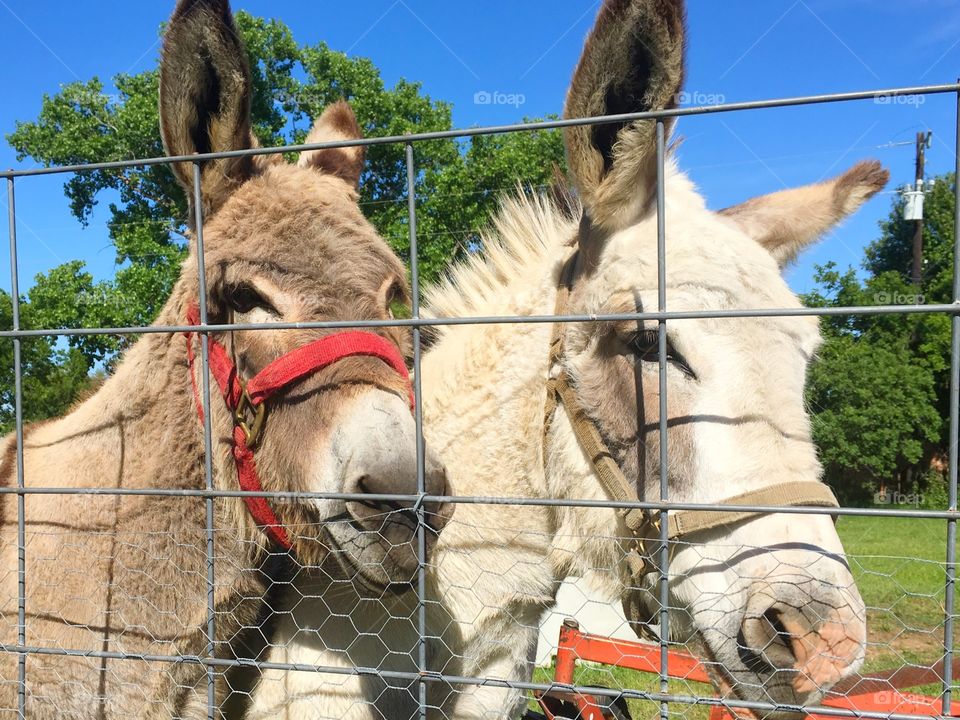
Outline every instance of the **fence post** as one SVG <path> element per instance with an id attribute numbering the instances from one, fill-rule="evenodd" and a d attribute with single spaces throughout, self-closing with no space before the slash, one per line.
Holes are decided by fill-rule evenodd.
<path id="1" fill-rule="evenodd" d="M 947 533 L 946 574 L 944 606 L 945 610 L 942 715 L 949 715 L 951 707 L 953 675 L 953 655 L 956 567 L 956 540 L 957 520 L 950 518 L 947 522 Z M 949 404 L 950 424 L 948 509 L 953 511 L 957 509 L 958 495 L 958 434 L 960 430 L 960 316 L 954 314 L 952 318 L 951 375 Z M 955 202 L 953 303 L 960 303 L 960 91 L 957 95 L 957 137 L 955 172 Z"/>
<path id="2" fill-rule="evenodd" d="M 214 489 L 212 463 L 212 439 L 209 361 L 209 336 L 206 330 L 199 333 L 201 344 L 201 368 L 205 477 L 205 486 L 208 493 L 205 497 L 206 523 L 207 615 L 207 628 L 208 640 L 205 657 L 209 661 L 215 657 L 215 585 L 214 522 L 214 499 L 211 493 Z M 201 326 L 206 326 L 208 322 L 207 291 L 203 229 L 203 213 L 201 183 L 201 162 L 193 162 L 193 192 L 194 214 L 198 261 L 199 309 Z M 213 664 L 207 661 L 207 720 L 216 720 L 216 678 Z"/>
<path id="3" fill-rule="evenodd" d="M 16 456 L 17 488 L 18 597 L 18 645 L 22 648 L 26 645 L 25 628 L 25 511 L 23 443 L 22 339 L 14 335 L 13 342 L 14 360 Z M 18 268 L 14 177 L 8 177 L 9 252 L 10 256 L 12 320 L 12 328 L 15 333 L 20 330 L 20 310 Z M 18 654 L 18 714 L 21 719 L 26 718 L 26 653 L 21 650 Z"/>
<path id="4" fill-rule="evenodd" d="M 659 584 L 660 691 L 667 694 L 669 687 L 669 536 L 669 511 L 665 509 L 659 514 L 659 555 L 658 562 L 660 574 Z M 666 130 L 663 118 L 658 118 L 656 125 L 657 147 L 657 250 L 658 272 L 658 312 L 666 312 L 666 243 L 665 190 Z M 667 350 L 667 322 L 662 318 L 658 323 L 659 426 L 659 458 L 660 502 L 669 501 L 668 455 Z M 660 720 L 669 720 L 669 703 L 663 700 L 660 704 Z"/>
<path id="5" fill-rule="evenodd" d="M 418 668 L 421 676 L 418 682 L 419 716 L 425 720 L 427 716 L 427 689 L 423 677 L 427 670 L 426 643 L 426 524 L 424 498 L 426 494 L 425 475 L 425 452 L 423 432 L 421 365 L 421 329 L 418 323 L 412 327 L 414 358 L 415 429 L 417 472 L 417 518 L 418 522 L 417 541 L 418 572 L 417 577 L 418 612 Z M 420 290 L 418 256 L 416 204 L 416 170 L 413 144 L 409 141 L 406 145 L 406 156 L 409 238 L 411 273 L 412 316 L 414 320 L 420 320 Z"/>

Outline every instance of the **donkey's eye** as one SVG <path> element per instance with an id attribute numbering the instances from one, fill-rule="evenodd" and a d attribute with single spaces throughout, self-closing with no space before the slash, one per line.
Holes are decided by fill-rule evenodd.
<path id="1" fill-rule="evenodd" d="M 633 335 L 629 341 L 629 345 L 631 349 L 638 358 L 645 360 L 650 358 L 657 359 L 659 347 L 659 334 L 657 330 L 643 330 Z M 668 343 L 668 354 L 670 349 Z"/>
<path id="2" fill-rule="evenodd" d="M 633 335 L 628 343 L 631 350 L 637 359 L 643 362 L 658 363 L 660 358 L 659 351 L 659 330 L 643 330 Z M 695 378 L 695 374 L 681 354 L 677 352 L 668 339 L 666 349 L 666 361 L 675 366 L 688 376 Z"/>
<path id="3" fill-rule="evenodd" d="M 269 302 L 265 300 L 261 294 L 249 284 L 242 283 L 228 288 L 226 294 L 226 301 L 230 308 L 236 312 L 242 314 L 247 313 L 256 308 L 260 308 L 268 310 L 273 310 Z"/>

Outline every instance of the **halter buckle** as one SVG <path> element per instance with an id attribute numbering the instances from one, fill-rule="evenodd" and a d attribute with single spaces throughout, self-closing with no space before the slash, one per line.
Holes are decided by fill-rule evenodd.
<path id="1" fill-rule="evenodd" d="M 662 521 L 662 512 L 658 510 L 643 510 L 644 522 L 642 526 L 637 529 L 636 533 L 639 537 L 648 538 L 653 535 L 647 531 L 651 528 L 656 532 L 656 538 L 659 539 Z"/>
<path id="2" fill-rule="evenodd" d="M 244 435 L 247 446 L 252 449 L 256 446 L 261 438 L 266 418 L 266 403 L 254 404 L 247 391 L 246 387 L 242 385 L 240 396 L 234 414 L 235 425 L 240 428 Z M 252 421 L 248 421 L 248 416 L 252 415 Z"/>

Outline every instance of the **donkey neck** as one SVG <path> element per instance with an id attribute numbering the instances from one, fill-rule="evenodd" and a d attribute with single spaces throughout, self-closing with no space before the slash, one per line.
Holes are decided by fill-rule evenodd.
<path id="1" fill-rule="evenodd" d="M 461 471 L 450 463 L 496 467 L 502 463 L 502 470 L 514 474 L 512 491 L 522 496 L 539 496 L 543 492 L 540 440 L 543 417 L 550 332 L 549 325 L 530 324 L 457 328 L 425 356 L 422 367 L 427 440 L 446 462 L 451 473 L 455 491 L 459 494 L 483 494 L 484 479 L 476 473 Z M 540 314 L 548 311 L 549 300 L 542 307 L 523 309 L 511 314 Z"/>
<path id="2" fill-rule="evenodd" d="M 464 495 L 496 494 L 543 498 L 549 494 L 542 463 L 542 436 L 551 325 L 546 323 L 452 326 L 440 329 L 440 340 L 425 356 L 422 370 L 428 441 L 446 462 L 456 494 Z M 499 237 L 485 239 L 484 258 L 474 257 L 454 272 L 451 279 L 428 293 L 427 314 L 446 316 L 524 316 L 552 314 L 555 302 L 560 268 L 571 251 L 568 243 L 575 237 L 577 222 L 562 216 L 542 201 L 523 198 L 506 202 L 495 222 Z"/>
<path id="3" fill-rule="evenodd" d="M 115 373 L 91 396 L 63 418 L 38 426 L 27 439 L 26 450 L 41 454 L 99 453 L 104 462 L 102 474 L 88 463 L 79 463 L 64 481 L 76 486 L 192 487 L 202 482 L 202 463 L 194 461 L 202 446 L 190 379 L 185 358 L 185 341 L 181 334 L 147 334 L 127 350 Z M 176 323 L 176 314 L 168 306 L 157 321 L 162 324 Z"/>

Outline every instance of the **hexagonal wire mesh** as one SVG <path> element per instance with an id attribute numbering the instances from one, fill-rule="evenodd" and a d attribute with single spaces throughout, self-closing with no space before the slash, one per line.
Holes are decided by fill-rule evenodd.
<path id="1" fill-rule="evenodd" d="M 897 519 L 946 543 L 943 560 L 875 556 L 848 558 L 856 582 L 886 581 L 866 610 L 872 636 L 867 648 L 868 667 L 893 666 L 895 671 L 839 684 L 816 707 L 793 706 L 765 684 L 749 697 L 718 697 L 707 683 L 747 684 L 714 658 L 685 655 L 693 639 L 671 631 L 668 586 L 671 560 L 681 548 L 705 552 L 683 538 L 670 538 L 664 521 L 651 556 L 657 581 L 646 589 L 652 642 L 645 645 L 568 634 L 564 667 L 538 669 L 532 681 L 506 680 L 503 666 L 483 677 L 470 672 L 477 658 L 457 657 L 427 620 L 438 604 L 428 588 L 429 504 L 442 502 L 491 508 L 638 508 L 668 515 L 679 510 L 725 509 L 722 505 L 671 503 L 667 483 L 667 396 L 661 383 L 659 420 L 661 497 L 655 502 L 430 495 L 426 484 L 421 393 L 422 327 L 644 321 L 658 323 L 658 373 L 666 375 L 666 324 L 676 320 L 939 312 L 952 318 L 951 437 L 957 437 L 960 359 L 960 305 L 723 310 L 672 313 L 665 305 L 665 120 L 674 117 L 931 94 L 958 93 L 958 139 L 960 135 L 960 84 L 756 102 L 236 152 L 3 172 L 8 191 L 13 328 L 0 334 L 14 346 L 17 487 L 0 488 L 17 499 L 17 604 L 2 609 L 7 618 L 16 613 L 16 642 L 5 638 L 3 685 L 15 689 L 16 707 L 3 708 L 4 714 L 90 716 L 153 711 L 152 681 L 112 672 L 115 662 L 135 664 L 141 674 L 160 674 L 180 698 L 171 715 L 272 717 L 289 702 L 318 709 L 316 717 L 358 717 L 354 703 L 391 696 L 398 717 L 430 717 L 446 696 L 474 693 L 474 707 L 455 716 L 502 717 L 505 710 L 483 702 L 514 703 L 519 693 L 563 691 L 547 703 L 556 717 L 600 717 L 576 706 L 589 696 L 607 717 L 622 718 L 629 713 L 721 718 L 723 713 L 795 710 L 823 716 L 907 718 L 952 713 L 957 472 L 957 444 L 949 449 L 949 511 L 755 506 L 741 510 Z M 186 333 L 188 326 L 24 330 L 20 325 L 14 180 L 38 175 L 176 162 L 193 163 L 198 259 L 205 488 L 151 490 L 25 486 L 21 343 L 29 337 L 110 334 Z M 658 130 L 658 245 L 659 305 L 656 311 L 595 315 L 422 318 L 419 305 L 415 146 L 434 139 L 590 125 L 655 118 Z M 400 142 L 406 146 L 413 317 L 405 320 L 208 325 L 200 162 L 219 158 Z M 414 495 L 242 491 L 216 489 L 213 479 L 209 331 L 377 328 L 388 325 L 413 329 L 418 492 Z M 254 496 L 278 502 L 309 499 L 375 503 L 385 518 L 408 511 L 387 504 L 413 502 L 416 521 L 415 593 L 368 592 L 362 565 L 336 561 L 308 568 L 285 552 L 267 553 L 260 568 L 239 567 L 230 547 L 256 542 L 228 527 L 215 527 L 215 500 Z M 186 505 L 203 501 L 203 534 L 169 532 L 155 537 L 108 527 L 81 528 L 67 520 L 28 533 L 24 503 L 35 496 L 63 496 L 89 507 L 135 498 L 142 513 L 162 504 L 173 516 L 187 512 Z M 147 559 L 165 568 L 162 575 L 142 578 L 140 596 L 123 598 L 112 628 L 70 623 L 80 605 L 110 602 L 111 585 L 86 595 L 82 579 L 91 564 L 110 563 L 110 577 L 141 574 Z M 543 559 L 518 552 L 512 567 L 478 567 L 450 590 L 474 595 L 477 617 L 484 612 L 483 587 L 535 574 Z M 564 586 L 560 606 L 597 619 L 593 631 L 621 635 L 627 624 L 606 602 L 597 602 L 587 580 Z M 777 667 L 777 652 L 784 652 L 790 632 L 787 618 L 762 614 L 761 646 L 744 662 Z M 537 543 L 537 527 L 505 535 L 476 517 L 476 524 L 460 523 L 477 546 L 517 548 Z M 30 571 L 53 561 L 71 568 L 44 607 L 28 607 Z M 520 615 L 510 621 L 530 624 L 541 641 L 538 659 L 550 663 L 557 652 L 556 627 Z M 874 709 L 900 688 L 921 686 L 938 697 L 904 696 L 914 703 L 897 712 Z M 251 596 L 224 607 L 218 591 L 248 574 L 256 577 Z M 623 582 L 615 566 L 592 566 L 592 582 L 608 588 Z M 163 636 L 155 628 L 174 626 L 196 613 L 206 616 L 205 626 Z M 725 592 L 701 592 L 696 602 L 729 613 Z M 830 663 L 836 647 L 809 647 L 808 663 Z M 61 696 L 44 697 L 52 682 L 73 697 L 70 709 L 61 706 Z M 562 546 L 576 555 L 595 538 L 571 537 Z M 181 586 L 180 602 L 164 605 L 163 584 Z M 506 634 L 487 638 L 487 652 L 514 641 Z M 960 303 L 960 251 L 955 254 L 954 300 Z M 289 526 L 292 534 L 317 539 L 317 527 Z M 102 679 L 94 692 L 83 680 L 92 669 Z M 581 667 L 573 677 L 572 662 L 589 658 L 603 663 Z M 778 562 L 780 572 L 798 560 L 787 553 Z M 842 702 L 872 695 L 874 705 Z M 428 657 L 447 652 L 447 663 L 438 665 Z M 725 637 L 743 651 L 743 637 Z M 48 681 L 33 689 L 31 674 Z M 263 600 L 269 598 L 250 611 L 243 602 Z M 736 552 L 762 551 L 740 544 Z"/>

